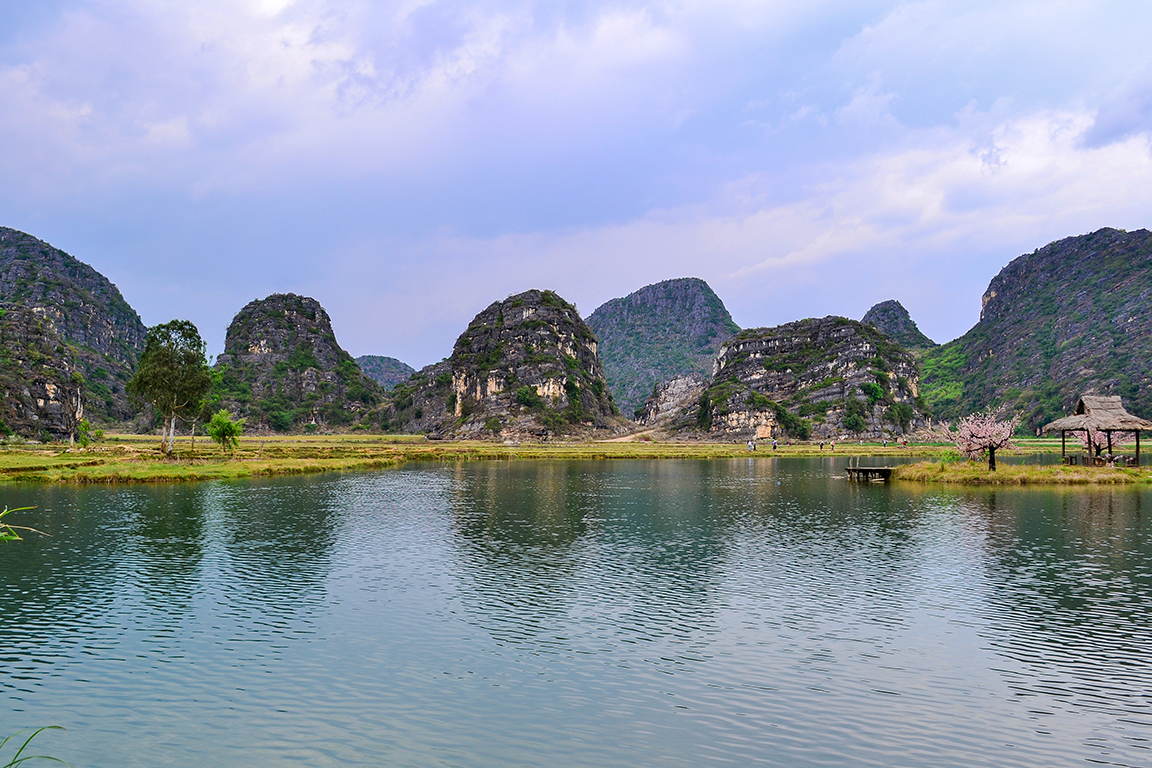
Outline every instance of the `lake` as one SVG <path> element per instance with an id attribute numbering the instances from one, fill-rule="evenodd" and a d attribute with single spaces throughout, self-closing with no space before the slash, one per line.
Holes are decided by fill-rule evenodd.
<path id="1" fill-rule="evenodd" d="M 721 461 L 478 462 L 256 482 L 104 488 L 6 486 L 4 503 L 39 507 L 15 521 L 52 533 L 0 547 L 2 732 L 56 723 L 69 730 L 43 735 L 38 750 L 82 766 L 696 766 L 704 764 L 803 766 L 1152 766 L 1152 491 L 1129 488 L 1009 490 L 847 484 L 843 459 L 755 458 Z"/>

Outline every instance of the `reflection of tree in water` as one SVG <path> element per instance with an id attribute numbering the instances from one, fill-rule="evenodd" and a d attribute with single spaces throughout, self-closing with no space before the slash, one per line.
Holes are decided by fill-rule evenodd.
<path id="1" fill-rule="evenodd" d="M 1041 697 L 1059 706 L 1068 705 L 1126 717 L 1152 718 L 1152 661 L 1146 653 L 1152 638 L 1152 521 L 1148 520 L 1149 492 L 1129 489 L 1078 489 L 1016 493 L 992 492 L 975 505 L 986 534 L 990 588 L 989 638 L 993 649 L 1018 663 L 1023 671 L 1004 673 L 1009 684 L 1022 695 Z"/>

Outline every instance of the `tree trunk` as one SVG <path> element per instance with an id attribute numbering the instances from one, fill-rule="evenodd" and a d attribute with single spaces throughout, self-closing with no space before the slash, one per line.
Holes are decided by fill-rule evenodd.
<path id="1" fill-rule="evenodd" d="M 996 447 L 989 448 L 989 471 L 996 471 L 996 460 L 995 455 Z"/>

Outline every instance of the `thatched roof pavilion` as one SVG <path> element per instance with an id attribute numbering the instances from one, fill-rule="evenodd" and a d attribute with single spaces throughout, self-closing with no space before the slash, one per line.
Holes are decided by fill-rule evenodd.
<path id="1" fill-rule="evenodd" d="M 1152 430 L 1152 422 L 1130 414 L 1124 409 L 1120 396 L 1102 396 L 1082 395 L 1077 404 L 1074 414 L 1051 422 L 1043 427 L 1043 433 L 1062 432 L 1062 457 L 1066 451 L 1064 442 L 1067 432 L 1085 432 L 1091 446 L 1091 433 L 1103 432 L 1107 435 L 1109 455 L 1112 451 L 1111 436 L 1113 432 L 1131 432 L 1135 434 L 1136 442 L 1136 464 L 1139 465 L 1140 430 Z"/>

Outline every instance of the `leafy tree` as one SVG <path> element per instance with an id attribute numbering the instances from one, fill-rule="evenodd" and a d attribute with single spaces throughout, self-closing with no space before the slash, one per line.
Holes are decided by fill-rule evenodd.
<path id="1" fill-rule="evenodd" d="M 136 372 L 126 386 L 126 390 L 136 404 L 148 403 L 162 418 L 165 430 L 165 441 L 161 441 L 163 450 L 170 453 L 172 449 L 177 418 L 193 419 L 202 402 L 212 388 L 212 378 L 205 354 L 205 344 L 194 324 L 184 320 L 174 320 L 149 329 Z"/>
<path id="2" fill-rule="evenodd" d="M 245 422 L 243 418 L 233 420 L 226 409 L 220 409 L 213 415 L 206 428 L 207 432 L 213 441 L 221 446 L 222 452 L 232 450 L 237 447 L 239 437 L 242 433 Z"/>
<path id="3" fill-rule="evenodd" d="M 999 449 L 1014 449 L 1013 434 L 1021 418 L 1016 416 L 1007 421 L 998 420 L 992 410 L 982 412 L 972 414 L 960 420 L 955 429 L 945 429 L 945 434 L 956 445 L 957 449 L 971 460 L 979 459 L 986 452 L 988 456 L 989 471 L 996 471 L 995 452 Z"/>

